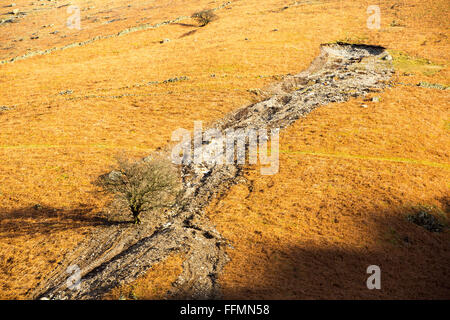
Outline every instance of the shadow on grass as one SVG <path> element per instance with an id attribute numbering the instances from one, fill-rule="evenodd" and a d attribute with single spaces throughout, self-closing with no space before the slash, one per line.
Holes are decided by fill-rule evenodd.
<path id="1" fill-rule="evenodd" d="M 224 299 L 380 299 L 450 299 L 450 231 L 447 227 L 443 232 L 431 232 L 406 220 L 405 216 L 413 212 L 414 208 L 410 208 L 397 208 L 390 211 L 373 213 L 373 221 L 367 221 L 368 239 L 361 246 L 347 245 L 324 238 L 327 243 L 292 242 L 280 244 L 265 240 L 264 234 L 256 232 L 248 238 L 248 242 L 255 244 L 236 270 L 224 269 L 231 279 L 222 284 Z M 366 283 L 371 274 L 366 273 L 369 265 L 378 265 L 381 270 L 381 289 L 368 289 Z M 228 251 L 233 259 L 232 249 Z"/>
<path id="2" fill-rule="evenodd" d="M 197 32 L 197 29 L 193 30 L 192 30 L 181 35 L 179 38 L 183 38 L 191 35 Z"/>
<path id="3" fill-rule="evenodd" d="M 195 24 L 185 23 L 181 23 L 177 22 L 179 23 L 171 23 L 174 25 L 179 25 L 185 27 L 199 27 L 199 25 Z"/>
<path id="4" fill-rule="evenodd" d="M 37 206 L 22 208 L 10 211 L 3 211 L 0 207 L 0 239 L 5 238 L 12 238 L 26 235 L 49 234 L 60 231 L 97 226 L 109 226 L 133 223 L 131 221 L 122 219 L 104 217 L 93 213 L 93 208 L 88 207 L 84 208 L 79 208 L 67 210 L 41 206 Z"/>

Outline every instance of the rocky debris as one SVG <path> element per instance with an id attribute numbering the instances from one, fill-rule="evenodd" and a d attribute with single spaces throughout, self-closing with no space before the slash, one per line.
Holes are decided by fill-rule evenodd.
<path id="1" fill-rule="evenodd" d="M 434 215 L 430 214 L 426 208 L 419 208 L 417 212 L 413 214 L 407 216 L 407 220 L 413 223 L 422 227 L 431 232 L 442 232 L 442 231 L 444 227 Z"/>
<path id="2" fill-rule="evenodd" d="M 160 43 L 162 44 L 170 42 L 170 39 L 166 39 L 168 38 L 161 40 Z"/>
<path id="3" fill-rule="evenodd" d="M 67 90 L 66 90 L 59 92 L 59 95 L 69 95 L 73 93 L 73 91 L 69 89 Z"/>
<path id="4" fill-rule="evenodd" d="M 242 165 L 237 163 L 219 164 L 214 157 L 209 157 L 206 162 L 185 164 L 180 167 L 183 184 L 183 192 L 175 205 L 165 214 L 146 215 L 139 226 L 113 224 L 99 229 L 62 262 L 31 294 L 32 298 L 65 299 L 99 299 L 114 287 L 131 281 L 144 274 L 152 266 L 175 252 L 183 253 L 186 257 L 182 272 L 169 294 L 169 298 L 180 298 L 201 299 L 220 298 L 220 287 L 216 280 L 228 260 L 225 249 L 228 245 L 202 211 L 214 197 L 219 197 L 227 192 L 231 186 L 242 181 Z M 317 107 L 333 102 L 342 102 L 354 97 L 363 96 L 372 91 L 378 91 L 388 86 L 393 70 L 392 64 L 384 58 L 387 52 L 381 47 L 340 43 L 322 45 L 320 54 L 307 70 L 297 75 L 288 77 L 283 82 L 272 87 L 274 94 L 271 98 L 239 109 L 210 126 L 223 133 L 226 129 L 275 128 L 285 128 Z M 81 283 L 79 290 L 72 290 L 67 285 L 67 267 L 76 264 L 81 270 Z M 213 154 L 217 148 L 223 148 L 222 138 L 213 138 L 209 144 L 202 145 L 201 154 Z M 166 150 L 166 157 L 169 162 L 171 150 Z M 110 172 L 110 178 L 114 179 L 115 172 Z"/>
<path id="5" fill-rule="evenodd" d="M 376 96 L 371 99 L 372 102 L 377 103 L 381 101 L 380 97 L 378 96 Z"/>
<path id="6" fill-rule="evenodd" d="M 186 76 L 180 76 L 182 77 L 177 77 L 168 79 L 163 81 L 164 84 L 168 83 L 172 83 L 182 81 L 186 81 L 190 79 Z"/>
<path id="7" fill-rule="evenodd" d="M 9 17 L 6 19 L 0 19 L 0 25 L 8 23 L 14 23 L 19 22 L 17 21 L 25 16 L 26 16 L 26 12 L 22 12 L 18 9 L 13 9 L 13 10 L 7 13 L 10 17 Z M 12 5 L 8 6 L 11 7 Z"/>
<path id="8" fill-rule="evenodd" d="M 7 107 L 9 106 L 0 106 L 0 113 L 1 113 L 5 111 L 9 111 L 15 109 L 15 106 Z"/>
<path id="9" fill-rule="evenodd" d="M 139 83 L 122 87 L 114 88 L 110 88 L 106 89 L 106 88 L 97 89 L 96 91 L 122 90 L 127 89 L 134 88 L 138 88 L 155 85 L 173 83 L 181 81 L 186 81 L 190 79 L 186 76 L 176 77 L 167 79 L 162 81 L 149 81 L 145 83 Z M 68 97 L 67 100 L 77 100 L 75 101 L 86 99 L 96 98 L 100 98 L 117 99 L 125 97 L 135 97 L 152 95 L 147 93 L 141 94 L 123 93 L 125 94 L 113 95 L 102 95 L 94 94 L 86 95 L 75 97 Z M 59 94 L 63 94 L 62 92 Z"/>
<path id="10" fill-rule="evenodd" d="M 289 76 L 282 82 L 269 89 L 274 94 L 271 98 L 236 111 L 224 119 L 218 126 L 222 129 L 230 127 L 241 128 L 251 127 L 256 128 L 284 128 L 294 121 L 308 113 L 318 106 L 334 102 L 343 102 L 353 97 L 364 96 L 373 91 L 389 86 L 388 82 L 394 71 L 391 63 L 383 59 L 386 53 L 383 47 L 347 44 L 327 44 L 321 46 L 321 54 L 317 57 L 308 70 L 294 76 Z"/>
<path id="11" fill-rule="evenodd" d="M 26 54 L 9 59 L 3 60 L 0 61 L 0 64 L 13 63 L 17 61 L 29 58 L 40 55 L 46 55 L 59 50 L 64 50 L 76 47 L 84 46 L 99 40 L 107 39 L 126 35 L 126 34 L 145 30 L 154 29 L 167 25 L 179 22 L 183 20 L 190 19 L 190 16 L 181 16 L 174 19 L 161 22 L 153 25 L 149 24 L 143 24 L 133 27 L 125 29 L 117 33 L 108 35 L 99 35 L 86 41 L 76 42 L 60 47 L 54 47 L 49 49 L 37 51 L 33 51 Z M 232 2 L 227 2 L 211 10 L 215 11 L 222 9 L 230 5 Z M 57 7 L 60 8 L 70 5 L 71 4 L 67 4 Z M 19 13 L 19 17 L 21 14 L 25 15 L 25 13 Z M 60 37 L 65 39 L 65 35 Z M 6 23 L 1 21 L 0 26 L 2 23 Z"/>
<path id="12" fill-rule="evenodd" d="M 11 18 L 7 19 L 1 19 L 0 21 L 0 25 L 4 24 L 5 23 L 12 23 L 16 22 L 17 19 Z"/>
<path id="13" fill-rule="evenodd" d="M 108 178 L 112 181 L 118 180 L 122 175 L 121 172 L 114 170 L 112 171 L 108 174 Z"/>

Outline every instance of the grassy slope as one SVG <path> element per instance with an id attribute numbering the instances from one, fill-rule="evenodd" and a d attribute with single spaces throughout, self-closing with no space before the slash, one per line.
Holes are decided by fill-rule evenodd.
<path id="1" fill-rule="evenodd" d="M 232 241 L 234 248 L 229 250 L 231 260 L 220 280 L 226 298 L 318 299 L 359 298 L 448 298 L 450 294 L 448 283 L 450 254 L 449 234 L 433 234 L 406 221 L 406 216 L 418 204 L 434 205 L 435 214 L 449 217 L 449 97 L 448 92 L 400 85 L 376 95 L 382 98 L 380 103 L 367 102 L 357 99 L 341 104 L 334 104 L 318 109 L 282 133 L 281 142 L 280 174 L 261 177 L 257 168 L 248 168 L 247 177 L 252 183 L 252 192 L 247 186 L 239 185 L 232 189 L 229 195 L 211 206 L 210 216 L 224 236 Z M 397 81 L 404 83 L 416 83 L 423 81 L 448 84 L 448 68 L 436 74 L 431 63 L 410 57 L 415 55 L 444 64 L 448 61 L 448 50 L 443 50 L 442 43 L 448 43 L 447 36 L 440 24 L 445 17 L 437 15 L 438 11 L 427 12 L 437 17 L 435 21 L 424 19 L 421 26 L 416 20 L 405 17 L 417 17 L 425 10 L 419 2 L 409 2 L 409 6 L 399 5 L 397 17 L 404 17 L 401 33 L 388 27 L 384 32 L 363 35 L 349 32 L 351 39 L 383 44 L 389 48 L 408 52 L 411 56 L 395 54 L 398 74 Z M 367 290 L 365 283 L 368 276 L 365 271 L 370 264 L 380 265 L 382 272 L 382 290 Z M 383 15 L 384 27 L 392 19 Z M 367 104 L 368 108 L 362 109 L 361 104 Z"/>
<path id="2" fill-rule="evenodd" d="M 435 65 L 445 65 L 448 60 L 448 21 L 443 13 L 448 6 L 445 1 L 434 1 L 432 7 L 419 1 L 394 1 L 381 1 L 382 30 L 372 32 L 365 27 L 367 1 L 318 1 L 280 11 L 289 1 L 274 0 L 264 1 L 236 1 L 228 8 L 218 12 L 220 19 L 204 28 L 179 25 L 171 25 L 99 41 L 92 44 L 0 66 L 0 104 L 16 108 L 0 115 L 0 209 L 2 213 L 0 228 L 0 269 L 2 280 L 0 298 L 24 297 L 27 290 L 93 227 L 102 222 L 93 218 L 102 207 L 105 199 L 99 198 L 90 182 L 112 164 L 112 156 L 121 149 L 139 157 L 169 142 L 172 131 L 180 127 L 191 128 L 194 120 L 211 121 L 255 98 L 247 89 L 263 87 L 273 81 L 276 75 L 300 72 L 317 55 L 319 43 L 342 40 L 379 44 L 408 55 L 400 60 L 398 67 L 411 75 L 399 75 L 398 81 L 414 84 L 420 81 L 448 84 L 448 67 L 436 70 Z M 281 174 L 271 177 L 260 177 L 249 167 L 249 176 L 263 192 L 249 194 L 245 186 L 238 186 L 223 200 L 210 208 L 210 216 L 236 249 L 229 252 L 233 259 L 221 280 L 227 296 L 264 297 L 309 297 L 386 295 L 407 296 L 413 284 L 400 287 L 395 272 L 390 276 L 394 289 L 375 293 L 361 290 L 365 276 L 362 267 L 372 251 L 378 259 L 386 250 L 395 254 L 379 260 L 397 272 L 403 257 L 410 254 L 425 262 L 406 272 L 402 279 L 430 264 L 430 278 L 448 275 L 448 269 L 437 259 L 448 258 L 448 235 L 431 235 L 403 222 L 404 207 L 424 202 L 443 206 L 439 199 L 448 199 L 448 151 L 443 147 L 449 144 L 447 91 L 399 86 L 380 95 L 381 102 L 362 110 L 357 100 L 320 109 L 282 134 Z M 53 23 L 68 36 L 59 40 L 44 35 L 36 42 L 26 39 L 14 49 L 7 50 L 2 59 L 23 54 L 27 48 L 43 49 L 89 39 L 99 34 L 112 34 L 141 22 L 155 23 L 191 13 L 199 9 L 218 6 L 223 2 L 185 1 L 160 1 L 161 8 L 140 10 L 152 4 L 142 3 L 130 9 L 121 1 L 112 2 L 114 16 L 127 17 L 122 21 L 105 25 L 82 21 L 85 30 L 75 32 L 61 26 L 66 13 L 44 12 L 29 17 L 32 21 L 0 28 L 0 39 L 9 41 L 45 24 Z M 342 260 L 336 270 L 343 270 L 336 290 L 321 289 L 330 271 L 326 266 L 335 261 L 336 252 L 341 252 Z M 378 241 L 390 228 L 412 239 L 412 250 Z M 188 80 L 171 84 L 137 85 L 186 75 Z M 102 10 L 106 2 L 91 1 L 95 6 L 93 15 L 105 20 Z M 411 292 L 437 295 L 431 284 Z M 406 159 L 402 162 L 380 161 L 371 158 Z M 423 162 L 443 164 L 445 168 L 419 164 Z M 72 95 L 57 94 L 70 88 Z M 429 64 L 411 57 L 432 60 Z M 304 277 L 316 269 L 318 275 Z M 197 30 L 192 35 L 181 37 L 191 30 Z M 165 38 L 172 39 L 167 43 L 158 43 Z"/>

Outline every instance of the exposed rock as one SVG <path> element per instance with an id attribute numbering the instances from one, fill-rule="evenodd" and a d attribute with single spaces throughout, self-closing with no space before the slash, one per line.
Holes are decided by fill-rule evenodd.
<path id="1" fill-rule="evenodd" d="M 380 97 L 378 96 L 374 96 L 376 97 L 373 97 L 371 101 L 376 103 L 380 102 Z"/>
<path id="2" fill-rule="evenodd" d="M 163 81 L 163 83 L 171 83 L 181 81 L 185 81 L 189 79 L 187 76 L 180 76 L 182 77 L 177 77 L 168 79 Z"/>
<path id="3" fill-rule="evenodd" d="M 113 181 L 120 179 L 120 177 L 123 175 L 118 171 L 114 171 L 116 170 L 112 171 L 108 174 L 108 178 Z"/>
<path id="4" fill-rule="evenodd" d="M 444 226 L 443 226 L 435 216 L 431 214 L 424 208 L 420 208 L 415 214 L 408 215 L 407 219 L 411 222 L 420 226 L 431 232 L 440 232 L 442 231 Z"/>

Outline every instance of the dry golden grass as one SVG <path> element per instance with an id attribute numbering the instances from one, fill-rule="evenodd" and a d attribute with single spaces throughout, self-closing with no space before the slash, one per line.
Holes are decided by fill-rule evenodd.
<path id="1" fill-rule="evenodd" d="M 174 255 L 169 257 L 162 262 L 152 267 L 143 277 L 139 278 L 131 283 L 120 287 L 115 288 L 104 298 L 113 300 L 122 299 L 147 300 L 164 299 L 171 288 L 171 284 L 178 278 L 182 271 L 182 267 L 183 257 L 179 255 Z"/>
<path id="2" fill-rule="evenodd" d="M 204 27 L 189 26 L 190 21 L 97 41 L 90 44 L 0 66 L 0 105 L 15 106 L 12 110 L 0 114 L 0 278 L 0 298 L 21 298 L 94 227 L 102 222 L 94 218 L 106 202 L 96 194 L 91 182 L 114 163 L 113 155 L 123 149 L 133 156 L 142 156 L 169 143 L 172 131 L 180 127 L 191 129 L 195 120 L 212 121 L 255 98 L 249 89 L 265 87 L 279 75 L 296 73 L 306 68 L 319 51 L 319 43 L 344 40 L 383 45 L 408 57 L 400 66 L 398 82 L 413 84 L 423 81 L 448 85 L 449 67 L 447 1 L 379 1 L 382 15 L 382 30 L 367 30 L 366 23 L 368 1 L 315 1 L 279 10 L 293 1 L 237 1 L 217 12 L 219 19 Z M 403 222 L 400 217 L 406 207 L 423 202 L 443 207 L 439 200 L 448 197 L 449 122 L 448 91 L 399 86 L 380 94 L 382 101 L 361 110 L 361 100 L 321 108 L 282 134 L 281 173 L 270 178 L 248 173 L 262 191 L 248 195 L 245 186 L 237 186 L 216 208 L 210 207 L 210 215 L 222 233 L 233 241 L 232 259 L 221 280 L 228 296 L 240 296 L 244 289 L 250 290 L 246 297 L 318 297 L 322 291 L 315 280 L 296 279 L 295 267 L 316 251 L 322 259 L 302 271 L 321 270 L 317 276 L 324 280 L 329 273 L 317 267 L 335 261 L 334 249 L 344 250 L 342 264 L 357 268 L 368 249 L 377 253 L 387 250 L 385 245 L 376 244 L 375 238 L 391 228 L 411 236 L 413 256 L 424 261 L 399 279 L 404 279 L 428 264 L 432 270 L 429 276 L 440 276 L 433 252 L 448 258 L 448 234 L 430 235 Z M 141 23 L 156 23 L 220 5 L 222 1 L 162 1 L 154 8 L 139 3 L 127 8 L 127 1 L 113 1 L 108 9 L 105 1 L 95 0 L 95 8 L 82 13 L 82 17 L 91 12 L 100 21 L 82 20 L 82 31 L 70 30 L 63 26 L 67 15 L 65 8 L 37 11 L 24 18 L 23 22 L 0 27 L 0 42 L 11 49 L 1 50 L 0 59 L 10 58 L 31 51 L 56 47 L 114 33 Z M 334 296 L 352 296 L 383 295 L 406 296 L 412 287 L 395 287 L 399 280 L 388 274 L 383 283 L 393 283 L 394 288 L 378 293 L 359 291 L 349 277 L 342 275 L 340 292 Z M 395 268 L 407 254 L 406 248 L 388 248 L 394 255 L 385 268 Z M 28 36 L 42 25 L 55 24 L 35 41 Z M 189 80 L 165 84 L 147 84 L 185 75 Z M 414 58 L 431 60 L 430 67 L 407 62 Z M 49 36 L 46 32 L 58 28 L 66 38 Z M 415 294 L 432 294 L 430 287 L 416 289 Z M 278 277 L 272 271 L 293 267 Z M 16 0 L 17 7 L 28 6 L 28 1 Z M 289 281 L 288 291 L 281 291 L 283 281 Z M 101 23 L 116 18 L 128 18 L 109 24 Z M 73 90 L 71 95 L 59 95 L 64 90 Z M 352 277 L 366 277 L 363 270 Z M 22 36 L 22 42 L 11 42 Z M 11 10 L 2 7 L 0 13 Z"/>

